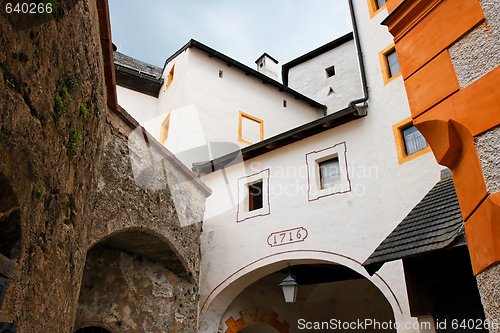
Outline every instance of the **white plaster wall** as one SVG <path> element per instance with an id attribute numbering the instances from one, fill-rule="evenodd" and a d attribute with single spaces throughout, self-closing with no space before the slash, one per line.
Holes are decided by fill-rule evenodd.
<path id="1" fill-rule="evenodd" d="M 295 98 L 291 95 L 267 84 L 250 75 L 245 75 L 241 70 L 231 67 L 215 58 L 209 58 L 207 54 L 195 48 L 186 50 L 189 60 L 189 66 L 184 68 L 186 81 L 181 95 L 171 96 L 178 101 L 162 104 L 163 110 L 171 105 L 172 109 L 180 107 L 179 103 L 196 105 L 199 112 L 200 120 L 208 142 L 231 142 L 240 144 L 242 147 L 247 145 L 238 142 L 238 117 L 240 111 L 264 120 L 264 138 L 268 138 L 285 131 L 316 119 L 322 116 L 322 112 Z M 218 71 L 223 70 L 223 78 L 219 78 Z M 287 99 L 287 108 L 283 107 L 283 99 Z M 178 65 L 176 65 L 176 74 L 178 71 Z M 189 128 L 183 129 L 189 131 Z"/>
<path id="2" fill-rule="evenodd" d="M 284 91 L 263 82 L 215 58 L 211 57 L 196 48 L 188 48 L 168 63 L 164 70 L 165 83 L 162 87 L 154 109 L 149 101 L 149 96 L 123 89 L 121 100 L 131 100 L 124 106 L 155 138 L 159 139 L 161 123 L 171 113 L 169 132 L 166 146 L 176 154 L 181 154 L 192 149 L 214 142 L 227 142 L 235 144 L 235 150 L 248 145 L 238 141 L 238 123 L 240 110 L 264 121 L 264 139 L 268 138 L 321 117 L 324 111 L 312 107 L 307 103 Z M 170 86 L 166 89 L 167 78 L 170 71 L 175 64 L 174 77 Z M 211 157 L 215 158 L 223 155 L 229 151 L 211 151 Z M 192 161 L 198 161 L 195 157 L 186 161 L 189 168 Z M 219 78 L 219 70 L 223 70 L 223 78 Z M 283 107 L 283 100 L 287 100 L 287 107 Z M 129 104 L 134 106 L 127 108 Z"/>
<path id="3" fill-rule="evenodd" d="M 362 263 L 431 188 L 438 181 L 440 167 L 436 164 L 433 155 L 429 153 L 402 165 L 398 164 L 391 128 L 387 126 L 380 128 L 371 122 L 369 116 L 263 155 L 239 165 L 203 177 L 203 181 L 212 189 L 212 196 L 207 199 L 202 239 L 201 298 L 202 302 L 221 282 L 247 264 L 282 251 L 299 250 L 323 250 L 340 254 Z M 340 142 L 346 142 L 349 173 L 352 188 L 351 192 L 329 196 L 309 203 L 307 194 L 306 153 L 332 146 Z M 270 169 L 270 215 L 256 217 L 237 223 L 237 179 L 265 169 Z M 273 232 L 302 226 L 308 230 L 308 236 L 303 242 L 274 247 L 267 245 L 267 238 Z M 404 279 L 400 274 L 380 274 L 398 292 L 397 296 L 403 307 L 407 303 Z"/>
<path id="4" fill-rule="evenodd" d="M 361 98 L 363 94 L 360 73 L 354 39 L 339 46 L 316 57 L 289 69 L 289 86 L 294 89 L 326 105 L 327 105 L 329 114 L 347 107 L 348 103 L 353 100 Z M 325 69 L 333 65 L 335 68 L 335 75 L 331 77 L 327 78 Z M 328 95 L 330 87 L 334 90 L 334 93 Z"/>
<path id="5" fill-rule="evenodd" d="M 385 26 L 381 26 L 380 22 L 388 13 L 384 10 L 370 20 L 366 1 L 354 1 L 370 91 L 368 106 L 368 116 L 276 150 L 223 170 L 204 176 L 203 180 L 212 190 L 212 196 L 207 199 L 202 239 L 201 294 L 202 333 L 205 326 L 203 321 L 209 316 L 211 308 L 228 306 L 229 293 L 224 294 L 225 288 L 231 291 L 243 290 L 237 287 L 249 278 L 250 274 L 280 260 L 288 253 L 298 259 L 306 259 L 310 251 L 324 251 L 336 253 L 362 263 L 434 185 L 438 181 L 441 169 L 431 152 L 400 165 L 398 161 L 392 125 L 410 116 L 402 79 L 398 77 L 385 86 L 377 53 L 391 44 L 392 39 Z M 352 188 L 351 192 L 325 197 L 315 201 L 308 202 L 307 191 L 306 154 L 341 143 L 346 142 L 348 167 Z M 270 214 L 237 223 L 237 179 L 265 169 L 270 169 Z M 410 317 L 403 270 L 400 262 L 385 264 L 378 273 L 392 291 L 384 293 L 389 300 L 393 293 L 402 311 L 395 317 L 402 322 L 416 323 L 416 319 Z M 309 231 L 306 241 L 271 248 L 267 243 L 267 237 L 273 232 L 302 226 Z M 415 329 L 402 329 L 398 332 L 419 332 Z M 223 298 L 217 299 L 217 293 L 223 294 Z M 235 276 L 241 276 L 243 280 L 237 280 Z M 354 264 L 353 269 L 362 269 Z"/>
<path id="6" fill-rule="evenodd" d="M 158 112 L 158 99 L 154 97 L 126 88 L 116 85 L 117 94 L 118 102 L 120 106 L 121 106 L 141 124 L 156 116 Z"/>

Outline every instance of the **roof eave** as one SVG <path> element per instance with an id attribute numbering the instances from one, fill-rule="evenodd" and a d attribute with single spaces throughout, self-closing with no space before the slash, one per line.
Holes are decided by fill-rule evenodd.
<path id="1" fill-rule="evenodd" d="M 366 116 L 366 112 L 360 111 L 358 107 L 354 106 L 348 106 L 342 110 L 303 125 L 254 144 L 232 153 L 223 156 L 210 161 L 193 164 L 193 171 L 200 175 L 205 175 L 224 168 L 258 156 L 301 140 L 307 137 L 312 136 L 354 120 Z M 242 159 L 236 159 L 234 158 L 241 153 Z"/>
<path id="2" fill-rule="evenodd" d="M 227 63 L 228 64 L 237 68 L 244 72 L 245 74 L 254 76 L 265 84 L 269 84 L 278 88 L 278 90 L 286 92 L 310 105 L 310 106 L 321 110 L 324 115 L 327 108 L 327 106 L 316 101 L 294 90 L 279 82 L 274 80 L 267 76 L 213 49 L 193 39 L 192 39 L 175 53 L 167 59 L 164 66 L 164 71 L 168 63 L 169 63 L 185 50 L 191 47 L 195 47 L 200 50 Z"/>

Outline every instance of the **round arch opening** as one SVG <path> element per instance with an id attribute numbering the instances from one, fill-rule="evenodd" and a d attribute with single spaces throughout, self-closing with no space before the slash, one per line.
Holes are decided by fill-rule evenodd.
<path id="1" fill-rule="evenodd" d="M 111 333 L 110 331 L 102 327 L 98 326 L 88 326 L 81 328 L 74 332 L 75 333 Z"/>
<path id="2" fill-rule="evenodd" d="M 370 281 L 360 274 L 342 265 L 328 263 L 311 263 L 291 266 L 290 270 L 299 285 L 297 299 L 292 303 L 286 303 L 280 283 L 289 273 L 288 268 L 282 269 L 267 275 L 252 283 L 236 296 L 226 310 L 219 325 L 219 329 L 224 333 L 255 332 L 262 332 L 257 327 L 270 332 L 293 333 L 318 326 L 322 329 L 329 329 L 335 325 L 372 319 L 382 323 L 394 322 L 394 315 L 390 304 L 380 290 Z M 383 332 L 396 332 L 389 329 Z"/>
<path id="3" fill-rule="evenodd" d="M 333 319 L 346 320 L 359 317 L 376 319 L 380 321 L 394 321 L 402 315 L 401 305 L 390 285 L 383 277 L 377 274 L 370 276 L 359 262 L 344 255 L 328 251 L 312 250 L 296 250 L 277 253 L 260 259 L 241 267 L 214 288 L 201 302 L 202 312 L 200 320 L 200 332 L 218 331 L 225 333 L 240 332 L 229 329 L 232 320 L 240 330 L 248 326 L 241 324 L 245 319 L 241 312 L 261 307 L 278 312 L 277 320 L 288 323 L 291 333 L 296 332 L 298 319 L 321 321 Z M 285 303 L 282 289 L 278 286 L 288 273 L 287 265 L 292 265 L 292 276 L 296 268 L 310 270 L 309 275 L 322 277 L 321 266 L 326 266 L 340 272 L 341 277 L 331 281 L 326 280 L 318 281 L 311 280 L 304 283 L 299 275 L 297 281 L 301 284 L 296 303 Z M 295 308 L 304 301 L 308 304 L 305 308 L 313 309 L 313 315 L 305 317 L 297 315 L 308 312 Z M 329 276 L 337 275 L 329 271 Z M 290 316 L 290 310 L 296 314 Z M 364 309 L 361 312 L 352 309 Z M 284 314 L 282 309 L 287 309 Z"/>

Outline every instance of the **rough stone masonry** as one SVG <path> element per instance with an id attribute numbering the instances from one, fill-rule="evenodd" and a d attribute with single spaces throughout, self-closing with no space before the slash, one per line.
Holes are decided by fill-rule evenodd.
<path id="1" fill-rule="evenodd" d="M 102 55 L 110 48 L 108 36 L 104 36 L 102 20 L 109 25 L 107 14 L 95 0 L 50 0 L 54 8 L 53 14 L 21 15 L 0 15 L 0 192 L 0 282 L 7 288 L 0 289 L 0 327 L 10 327 L 18 332 L 72 332 L 88 325 L 96 325 L 114 332 L 195 332 L 199 260 L 199 234 L 205 199 L 210 192 L 146 133 L 140 145 L 130 145 L 130 138 L 138 125 L 122 109 L 110 109 L 109 96 L 116 95 L 105 68 L 112 68 L 112 63 Z M 163 166 L 148 175 L 165 186 L 149 188 L 138 183 L 131 155 L 137 160 L 148 156 Z"/>

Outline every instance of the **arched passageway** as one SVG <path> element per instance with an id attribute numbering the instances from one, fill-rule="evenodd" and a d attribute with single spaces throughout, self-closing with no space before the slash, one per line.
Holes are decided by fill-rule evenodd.
<path id="1" fill-rule="evenodd" d="M 148 230 L 140 229 L 128 229 L 111 235 L 96 244 L 88 251 L 80 291 L 75 327 L 81 327 L 86 323 L 102 323 L 112 331 L 118 332 L 143 330 L 149 332 L 159 331 L 164 332 L 171 332 L 173 327 L 184 327 L 186 332 L 196 327 L 196 310 L 188 306 L 196 296 L 197 291 L 183 263 L 167 241 L 160 236 Z M 96 333 L 106 332 L 93 327 Z M 94 333 L 94 331 L 77 331 L 81 333 Z"/>
<path id="2" fill-rule="evenodd" d="M 339 329 L 344 332 L 355 332 L 358 328 L 342 327 L 343 323 L 349 323 L 367 319 L 375 320 L 381 323 L 395 323 L 394 308 L 380 289 L 370 279 L 349 267 L 332 262 L 303 259 L 299 260 L 290 260 L 292 274 L 300 286 L 295 303 L 285 303 L 280 283 L 288 274 L 288 269 L 282 267 L 255 280 L 242 289 L 237 295 L 233 296 L 220 319 L 217 329 L 223 333 L 251 332 L 264 324 L 281 333 L 292 333 L 299 332 L 309 329 L 326 329 Z M 227 286 L 228 290 L 235 289 L 237 284 L 248 282 L 251 272 Z M 380 332 L 396 332 L 392 327 L 383 327 Z M 270 267 L 277 267 L 276 263 L 256 269 L 266 271 Z"/>

